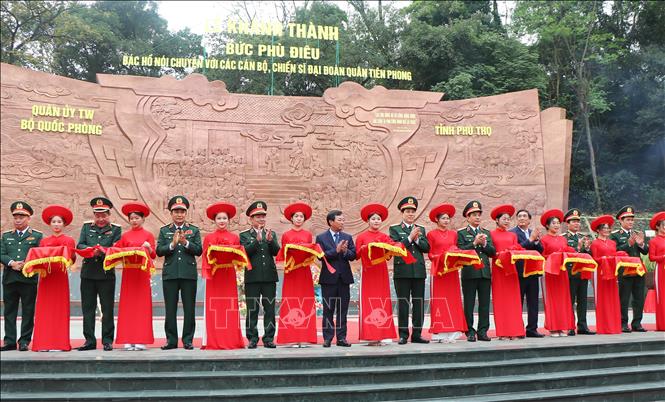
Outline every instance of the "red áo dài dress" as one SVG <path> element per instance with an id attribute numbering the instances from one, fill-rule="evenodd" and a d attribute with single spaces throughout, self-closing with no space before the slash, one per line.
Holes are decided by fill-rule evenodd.
<path id="1" fill-rule="evenodd" d="M 435 274 L 431 275 L 430 290 L 430 308 L 431 324 L 428 332 L 435 334 L 457 332 L 466 332 L 468 328 L 464 314 L 458 269 L 441 275 Z M 428 256 L 432 264 L 447 251 L 457 247 L 457 231 L 435 229 L 428 232 L 426 236 L 430 245 Z"/>
<path id="2" fill-rule="evenodd" d="M 359 340 L 370 341 L 378 341 L 396 338 L 397 334 L 392 313 L 392 302 L 390 290 L 390 282 L 387 259 L 371 265 L 368 247 L 370 243 L 383 243 L 392 244 L 396 243 L 389 236 L 381 232 L 368 230 L 358 235 L 356 242 L 356 250 L 358 250 L 358 258 L 362 260 L 360 284 Z"/>
<path id="3" fill-rule="evenodd" d="M 151 273 L 149 269 L 131 268 L 123 267 L 119 303 L 117 325 L 116 344 L 141 344 L 148 345 L 154 343 L 152 315 L 152 301 L 150 277 Z M 142 247 L 146 240 L 150 245 L 150 252 L 149 257 L 152 259 L 156 258 L 154 235 L 141 227 L 132 229 L 126 231 L 114 246 L 119 248 L 132 247 Z"/>
<path id="4" fill-rule="evenodd" d="M 278 320 L 277 343 L 282 345 L 287 344 L 306 343 L 317 344 L 315 296 L 311 268 L 307 261 L 312 255 L 305 252 L 294 251 L 284 255 L 288 245 L 300 246 L 305 245 L 312 245 L 313 239 L 311 232 L 303 229 L 299 230 L 292 229 L 283 233 L 281 240 L 282 248 L 278 254 L 278 261 L 291 258 L 295 259 L 292 263 L 294 268 L 287 272 L 286 263 Z"/>
<path id="5" fill-rule="evenodd" d="M 665 236 L 659 235 L 649 241 L 649 260 L 656 262 L 655 280 L 656 290 L 656 331 L 665 331 Z"/>
<path id="6" fill-rule="evenodd" d="M 575 322 L 571 302 L 568 273 L 560 270 L 558 274 L 553 274 L 545 271 L 544 303 L 545 307 L 545 328 L 549 331 L 567 331 L 575 328 Z M 577 252 L 573 248 L 568 246 L 565 236 L 547 234 L 541 237 L 541 243 L 543 247 L 542 255 L 546 258 L 552 254 L 558 252 Z"/>
<path id="7" fill-rule="evenodd" d="M 239 236 L 226 230 L 218 230 L 205 236 L 203 244 L 202 266 L 203 276 L 206 280 L 205 297 L 205 335 L 202 349 L 240 349 L 245 347 L 245 341 L 242 335 L 240 324 L 240 314 L 238 298 L 238 289 L 236 271 L 236 267 L 232 266 L 213 269 L 208 260 L 209 253 L 211 246 L 234 246 L 237 250 L 240 245 Z M 230 252 L 229 260 L 238 260 L 247 259 L 246 255 L 242 256 Z"/>
<path id="8" fill-rule="evenodd" d="M 491 284 L 492 290 L 493 312 L 496 331 L 496 336 L 501 337 L 516 337 L 525 336 L 525 328 L 522 315 L 522 305 L 520 289 L 519 277 L 517 273 L 514 269 L 502 268 L 496 265 L 496 258 L 493 258 L 492 265 L 492 279 Z M 502 251 L 507 250 L 518 250 L 522 248 L 519 244 L 515 233 L 498 228 L 489 233 L 495 246 L 497 255 Z"/>
<path id="9" fill-rule="evenodd" d="M 597 268 L 594 275 L 594 281 L 596 316 L 596 332 L 599 334 L 621 334 L 621 320 L 620 301 L 615 268 L 615 263 L 613 258 L 616 254 L 616 244 L 613 240 L 607 239 L 608 240 L 595 239 L 591 244 L 591 254 L 598 264 Z M 603 266 L 608 261 L 603 261 L 603 257 L 610 257 L 610 270 L 609 275 L 604 275 L 604 270 Z"/>
<path id="10" fill-rule="evenodd" d="M 37 292 L 34 323 L 34 333 L 32 345 L 32 351 L 54 350 L 70 351 L 70 300 L 68 274 L 58 263 L 51 265 L 50 274 L 40 275 Z M 66 235 L 44 237 L 40 242 L 39 247 L 53 247 L 64 246 L 70 248 L 72 263 L 76 257 L 74 253 L 76 246 L 75 240 Z"/>

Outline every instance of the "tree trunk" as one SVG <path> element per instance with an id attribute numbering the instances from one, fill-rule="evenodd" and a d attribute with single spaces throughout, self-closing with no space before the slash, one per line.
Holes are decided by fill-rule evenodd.
<path id="1" fill-rule="evenodd" d="M 595 160 L 595 156 L 592 139 L 588 112 L 584 104 L 580 101 L 580 109 L 582 113 L 586 135 L 588 148 L 589 152 L 589 157 L 591 169 L 591 173 L 596 197 L 596 203 L 598 211 L 602 211 L 602 205 L 597 174 Z"/>

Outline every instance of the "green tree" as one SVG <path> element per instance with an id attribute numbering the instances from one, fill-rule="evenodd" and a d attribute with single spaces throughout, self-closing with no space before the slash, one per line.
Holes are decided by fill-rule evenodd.
<path id="1" fill-rule="evenodd" d="M 452 1 L 448 2 L 415 2 L 404 10 L 409 22 L 402 35 L 400 49 L 400 58 L 404 66 L 413 71 L 414 77 L 413 89 L 444 91 L 448 100 L 490 95 L 532 88 L 544 89 L 546 82 L 545 74 L 537 59 L 537 54 L 514 38 L 509 37 L 501 23 L 494 3 L 489 1 Z"/>
<path id="2" fill-rule="evenodd" d="M 597 170 L 596 155 L 592 133 L 591 116 L 597 113 L 602 113 L 611 109 L 611 101 L 607 95 L 607 78 L 598 71 L 614 62 L 622 55 L 621 39 L 601 29 L 599 17 L 602 13 L 602 2 L 597 1 L 581 2 L 555 1 L 531 1 L 517 3 L 514 15 L 514 27 L 517 33 L 523 36 L 530 35 L 535 38 L 535 45 L 541 56 L 541 61 L 545 66 L 552 80 L 548 96 L 552 103 L 566 107 L 577 115 L 577 120 L 585 134 L 596 208 L 602 209 L 602 199 Z M 561 98 L 564 92 L 569 96 L 563 103 Z"/>
<path id="3" fill-rule="evenodd" d="M 55 22 L 63 12 L 65 12 L 69 4 L 63 1 L 1 1 L 0 6 L 0 35 L 1 61 L 7 63 L 38 69 L 47 69 L 56 36 L 55 31 Z"/>
<path id="4" fill-rule="evenodd" d="M 56 37 L 53 55 L 53 70 L 57 73 L 70 77 L 95 82 L 97 73 L 124 74 L 158 76 L 167 73 L 185 74 L 184 68 L 170 68 L 137 66 L 126 66 L 121 63 L 123 54 L 177 57 L 195 57 L 202 55 L 201 36 L 193 34 L 188 29 L 173 33 L 169 32 L 166 20 L 159 16 L 156 3 L 152 1 L 141 2 L 137 1 L 100 1 L 89 5 L 78 3 L 72 6 L 57 19 L 55 29 Z"/>

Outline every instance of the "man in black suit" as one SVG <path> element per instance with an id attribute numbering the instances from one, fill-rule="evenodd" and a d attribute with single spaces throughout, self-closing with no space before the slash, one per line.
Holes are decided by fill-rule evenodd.
<path id="1" fill-rule="evenodd" d="M 349 261 L 356 260 L 356 249 L 351 235 L 342 232 L 345 220 L 342 211 L 333 210 L 328 213 L 326 220 L 330 229 L 316 236 L 316 241 L 321 247 L 325 254 L 325 259 L 322 263 L 322 267 L 319 282 L 321 286 L 323 303 L 323 321 L 322 325 L 324 342 L 323 347 L 331 347 L 332 338 L 336 335 L 337 339 L 337 346 L 348 347 L 352 345 L 346 341 L 347 327 L 347 316 L 350 298 L 350 286 L 354 281 Z M 337 312 L 336 327 L 332 316 Z M 327 263 L 331 266 L 334 273 L 328 268 Z"/>
<path id="2" fill-rule="evenodd" d="M 526 331 L 526 337 L 540 338 L 544 336 L 537 331 L 538 325 L 539 299 L 539 278 L 543 275 L 531 275 L 527 277 L 523 277 L 524 265 L 523 261 L 518 261 L 516 265 L 520 283 L 522 305 L 526 296 L 528 316 Z M 542 245 L 539 240 L 541 233 L 539 229 L 533 230 L 529 229 L 530 222 L 532 217 L 529 211 L 522 209 L 517 212 L 517 226 L 509 230 L 516 234 L 519 243 L 524 249 L 531 250 L 536 250 L 542 253 L 543 249 Z"/>

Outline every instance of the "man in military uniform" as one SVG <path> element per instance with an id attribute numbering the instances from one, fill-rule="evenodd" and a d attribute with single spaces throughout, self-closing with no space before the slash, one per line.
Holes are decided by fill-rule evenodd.
<path id="1" fill-rule="evenodd" d="M 252 228 L 240 233 L 240 241 L 246 251 L 252 266 L 252 270 L 245 270 L 245 294 L 247 303 L 246 336 L 249 341 L 248 348 L 253 349 L 257 347 L 259 336 L 257 326 L 258 322 L 259 306 L 263 304 L 264 316 L 264 335 L 262 339 L 265 348 L 275 348 L 274 339 L 276 329 L 275 324 L 275 310 L 276 284 L 278 277 L 274 258 L 280 249 L 276 233 L 266 227 L 267 204 L 262 201 L 255 201 L 246 209 L 246 214 L 249 218 Z"/>
<path id="2" fill-rule="evenodd" d="M 85 339 L 85 344 L 77 349 L 81 351 L 96 349 L 95 324 L 95 316 L 98 297 L 101 306 L 102 320 L 102 340 L 104 351 L 112 350 L 114 335 L 114 302 L 116 279 L 115 270 L 104 271 L 103 266 L 105 255 L 97 249 L 93 257 L 83 259 L 80 276 L 81 303 L 83 318 L 83 332 Z M 119 241 L 121 236 L 121 226 L 110 223 L 110 211 L 113 206 L 109 199 L 102 197 L 95 197 L 90 202 L 94 215 L 94 221 L 84 223 L 81 230 L 77 248 L 82 249 L 97 246 L 109 247 Z"/>
<path id="3" fill-rule="evenodd" d="M 167 342 L 161 349 L 166 350 L 178 348 L 177 308 L 179 296 L 182 301 L 184 319 L 182 334 L 183 347 L 187 350 L 193 350 L 193 339 L 195 331 L 195 309 L 198 275 L 196 257 L 202 255 L 202 246 L 199 228 L 186 222 L 187 214 L 190 204 L 187 198 L 181 195 L 172 197 L 167 204 L 173 222 L 161 228 L 159 234 L 156 249 L 156 255 L 164 257 L 162 276 L 163 290 L 165 306 L 165 322 L 164 326 Z"/>
<path id="4" fill-rule="evenodd" d="M 462 267 L 462 286 L 464 301 L 464 310 L 468 328 L 467 337 L 468 342 L 475 342 L 477 333 L 477 339 L 483 341 L 490 341 L 487 332 L 489 328 L 489 313 L 491 282 L 491 274 L 490 257 L 495 256 L 496 252 L 489 231 L 480 227 L 482 207 L 479 201 L 471 201 L 464 207 L 463 216 L 467 218 L 468 226 L 458 231 L 457 247 L 464 250 L 475 250 L 482 261 L 483 269 L 477 269 L 470 265 Z M 479 319 L 477 332 L 473 327 L 476 295 L 478 299 L 478 313 Z"/>
<path id="5" fill-rule="evenodd" d="M 42 233 L 29 227 L 30 219 L 34 211 L 26 202 L 18 201 L 11 204 L 10 209 L 12 214 L 15 229 L 2 234 L 1 242 L 0 261 L 4 267 L 2 280 L 4 303 L 4 343 L 0 351 L 16 350 L 17 346 L 16 338 L 17 334 L 16 321 L 20 302 L 22 311 L 21 330 L 21 335 L 18 341 L 20 351 L 27 351 L 30 344 L 34 326 L 34 313 L 37 288 L 37 275 L 27 279 L 21 272 L 27 255 L 30 248 L 37 247 L 43 236 Z"/>
<path id="6" fill-rule="evenodd" d="M 628 333 L 632 331 L 641 332 L 646 332 L 641 323 L 645 298 L 645 280 L 643 276 L 636 275 L 626 276 L 623 275 L 623 268 L 619 273 L 619 291 L 621 310 L 622 332 Z M 616 218 L 620 223 L 621 229 L 615 231 L 610 235 L 610 239 L 615 241 L 617 246 L 617 251 L 623 251 L 634 257 L 640 257 L 640 254 L 648 255 L 648 245 L 645 239 L 644 233 L 633 230 L 634 220 L 634 208 L 631 206 L 625 206 L 617 213 Z M 628 307 L 632 294 L 632 299 L 633 319 L 631 323 L 631 327 L 628 327 Z"/>
<path id="7" fill-rule="evenodd" d="M 588 285 L 588 279 L 582 279 L 581 273 L 572 274 L 571 263 L 567 268 L 570 285 L 571 304 L 575 312 L 575 305 L 577 306 L 576 310 L 577 314 L 577 334 L 590 335 L 596 334 L 588 328 L 586 319 L 587 309 Z M 590 253 L 589 240 L 586 236 L 579 235 L 581 214 L 579 210 L 572 208 L 564 215 L 564 220 L 567 224 L 568 232 L 564 235 L 567 240 L 568 246 L 573 247 L 577 252 L 586 253 Z M 575 331 L 569 329 L 568 336 L 575 336 Z"/>
<path id="8" fill-rule="evenodd" d="M 430 248 L 424 227 L 415 223 L 418 200 L 414 197 L 407 197 L 398 202 L 398 208 L 402 213 L 402 223 L 390 226 L 389 233 L 392 240 L 402 243 L 417 261 L 409 265 L 400 257 L 394 257 L 394 283 L 398 304 L 398 311 L 399 345 L 406 344 L 409 336 L 409 305 L 412 304 L 412 324 L 411 343 L 429 343 L 429 341 L 422 338 L 421 334 L 424 318 L 424 305 L 425 283 L 427 277 L 423 254 L 428 252 Z"/>

